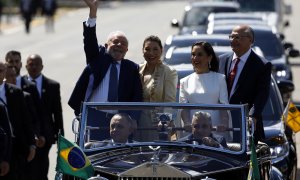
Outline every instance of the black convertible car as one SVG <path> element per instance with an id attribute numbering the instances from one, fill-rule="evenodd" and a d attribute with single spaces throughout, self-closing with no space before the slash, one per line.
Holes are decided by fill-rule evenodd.
<path id="1" fill-rule="evenodd" d="M 95 170 L 94 176 L 89 179 L 130 180 L 182 180 L 205 179 L 247 179 L 249 170 L 251 147 L 249 139 L 251 132 L 247 118 L 248 110 L 246 105 L 181 104 L 177 103 L 131 103 L 122 102 L 118 103 L 84 103 L 82 113 L 80 118 L 73 121 L 73 130 L 76 135 L 77 143 L 90 160 Z M 131 116 L 131 125 L 137 121 L 137 125 L 131 126 L 135 129 L 125 142 L 121 143 L 117 143 L 118 139 L 124 137 L 122 133 L 111 133 L 117 127 L 121 128 L 123 126 L 114 126 L 111 120 L 110 129 L 107 127 L 93 127 L 89 126 L 91 121 L 99 121 L 104 120 L 97 116 L 95 112 L 119 114 Z M 261 179 L 282 179 L 282 173 L 271 165 L 271 153 L 268 145 L 261 143 L 256 148 L 259 170 L 258 174 Z M 213 119 L 211 114 L 215 115 L 222 112 L 226 114 L 224 121 L 229 125 L 221 131 L 216 131 L 218 126 L 217 119 Z M 191 130 L 186 126 L 181 126 L 181 118 L 184 111 L 191 115 L 187 120 L 191 122 Z M 110 132 L 111 137 L 107 139 L 99 139 L 91 138 L 94 132 Z M 59 178 L 73 180 L 78 178 L 65 174 Z M 206 114 L 205 118 L 197 122 L 198 114 Z M 143 127 L 141 121 L 151 121 L 150 125 Z M 206 124 L 198 124 L 201 122 L 206 122 Z M 148 138 L 144 138 L 146 134 Z"/>

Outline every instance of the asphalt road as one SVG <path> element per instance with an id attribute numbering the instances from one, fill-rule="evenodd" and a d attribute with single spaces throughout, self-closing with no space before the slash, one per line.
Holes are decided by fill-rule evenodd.
<path id="1" fill-rule="evenodd" d="M 88 14 L 88 9 L 82 8 L 69 11 L 63 11 L 57 16 L 54 33 L 46 33 L 42 18 L 36 18 L 33 23 L 32 31 L 29 35 L 25 34 L 24 29 L 18 17 L 12 17 L 12 25 L 6 27 L 0 35 L 0 60 L 4 60 L 6 52 L 13 49 L 21 51 L 23 64 L 22 74 L 26 74 L 24 65 L 28 55 L 34 53 L 40 54 L 43 58 L 44 64 L 44 69 L 43 71 L 45 75 L 60 82 L 63 109 L 64 125 L 67 139 L 74 140 L 74 136 L 71 129 L 71 123 L 74 116 L 72 111 L 67 104 L 71 92 L 79 76 L 85 65 L 85 58 L 83 49 L 82 32 L 82 23 L 86 18 Z M 129 50 L 126 57 L 138 63 L 143 62 L 142 51 L 142 42 L 145 37 L 152 34 L 157 35 L 164 41 L 169 34 L 174 34 L 178 31 L 170 27 L 170 21 L 173 17 L 181 20 L 184 6 L 186 1 L 178 1 L 128 2 L 124 3 L 118 2 L 103 5 L 99 10 L 98 14 L 97 27 L 98 41 L 101 43 L 105 42 L 107 36 L 110 31 L 121 30 L 125 32 L 129 40 Z M 289 0 L 287 2 L 293 4 L 293 14 L 290 18 L 291 27 L 286 30 L 286 36 L 287 40 L 293 42 L 296 47 L 300 48 L 300 41 L 297 30 L 300 29 L 300 25 L 295 18 L 300 17 L 300 2 Z M 299 79 L 300 57 L 292 61 L 296 88 L 293 97 L 294 101 L 300 102 L 300 83 Z M 50 160 L 49 179 L 54 179 L 56 158 L 56 146 L 53 146 L 50 153 Z M 300 136 L 296 138 L 300 141 Z M 299 151 L 300 147 L 297 145 Z"/>

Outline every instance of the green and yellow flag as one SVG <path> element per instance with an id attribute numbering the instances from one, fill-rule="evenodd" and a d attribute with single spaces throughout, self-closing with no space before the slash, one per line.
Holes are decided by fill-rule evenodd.
<path id="1" fill-rule="evenodd" d="M 296 133 L 300 131 L 300 113 L 296 106 L 289 100 L 287 105 L 284 111 L 283 115 L 283 119 L 288 126 Z"/>
<path id="2" fill-rule="evenodd" d="M 94 175 L 94 170 L 89 160 L 82 151 L 76 144 L 69 141 L 63 137 L 64 136 L 59 135 L 58 144 L 58 151 L 57 160 L 56 171 L 59 172 L 77 177 L 81 178 L 86 179 Z"/>
<path id="3" fill-rule="evenodd" d="M 253 134 L 250 138 L 250 146 L 251 150 L 250 161 L 249 171 L 247 180 L 260 180 L 260 175 L 258 163 L 257 157 L 256 150 L 253 138 Z"/>

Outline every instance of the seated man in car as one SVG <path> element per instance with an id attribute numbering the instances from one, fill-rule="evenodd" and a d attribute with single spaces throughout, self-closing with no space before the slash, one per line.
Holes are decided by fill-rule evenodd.
<path id="1" fill-rule="evenodd" d="M 136 121 L 129 116 L 128 114 L 124 113 L 117 113 L 111 118 L 110 125 L 110 135 L 111 139 L 104 140 L 100 142 L 89 142 L 85 144 L 85 147 L 88 148 L 93 148 L 107 146 L 111 145 L 112 146 L 116 145 L 120 145 L 132 142 L 132 140 L 128 138 L 134 131 L 136 129 L 137 125 L 136 126 Z"/>
<path id="2" fill-rule="evenodd" d="M 191 127 L 192 125 L 192 134 L 180 139 L 179 141 L 182 141 L 193 144 L 201 144 L 213 147 L 220 147 L 227 148 L 226 140 L 223 136 L 217 135 L 212 133 L 212 127 L 211 116 L 209 113 L 201 111 L 197 111 L 193 116 L 192 122 Z"/>

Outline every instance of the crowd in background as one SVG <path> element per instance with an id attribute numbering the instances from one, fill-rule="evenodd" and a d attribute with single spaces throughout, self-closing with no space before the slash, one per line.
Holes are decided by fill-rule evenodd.
<path id="1" fill-rule="evenodd" d="M 48 32 L 53 32 L 54 30 L 54 16 L 57 9 L 57 4 L 56 0 L 18 0 L 17 3 L 19 3 L 18 9 L 21 16 L 24 22 L 25 31 L 26 33 L 30 33 L 31 27 L 31 23 L 35 16 L 39 14 L 40 14 L 46 18 L 45 23 L 47 33 Z M 1 30 L 1 17 L 3 13 L 3 10 L 5 6 L 5 5 L 9 3 L 4 0 L 0 0 L 0 32 Z M 11 5 L 12 3 L 13 2 L 9 2 Z"/>

